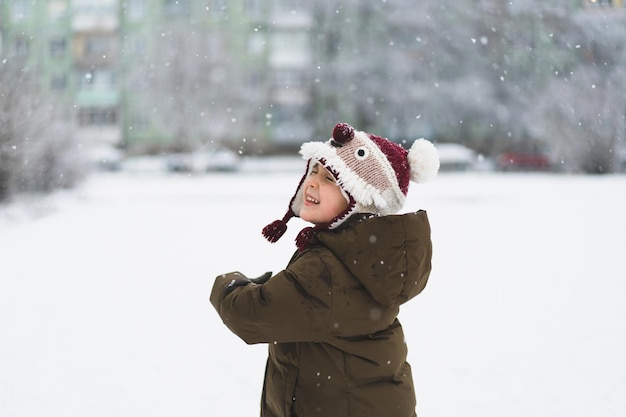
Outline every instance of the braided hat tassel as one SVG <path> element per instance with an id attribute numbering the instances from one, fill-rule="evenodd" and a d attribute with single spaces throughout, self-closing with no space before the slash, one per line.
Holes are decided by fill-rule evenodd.
<path id="1" fill-rule="evenodd" d="M 271 243 L 274 243 L 280 239 L 285 233 L 287 229 L 287 222 L 296 215 L 289 209 L 283 218 L 279 220 L 276 220 L 263 228 L 262 233 L 265 238 Z"/>

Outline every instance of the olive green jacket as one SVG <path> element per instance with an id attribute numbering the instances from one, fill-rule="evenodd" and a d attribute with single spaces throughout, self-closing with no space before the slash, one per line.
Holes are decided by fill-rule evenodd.
<path id="1" fill-rule="evenodd" d="M 407 350 L 401 325 L 396 318 L 400 305 L 420 293 L 425 286 L 430 272 L 432 251 L 429 222 L 425 210 L 410 214 L 386 216 L 355 215 L 336 230 L 319 231 L 305 250 L 295 254 L 286 268 L 263 284 L 252 284 L 232 287 L 243 276 L 238 273 L 223 274 L 216 279 L 211 295 L 211 301 L 228 328 L 249 344 L 269 343 L 269 350 L 261 406 L 261 417 L 306 417 L 313 416 L 336 417 L 415 417 L 415 397 L 410 365 L 406 361 Z"/>

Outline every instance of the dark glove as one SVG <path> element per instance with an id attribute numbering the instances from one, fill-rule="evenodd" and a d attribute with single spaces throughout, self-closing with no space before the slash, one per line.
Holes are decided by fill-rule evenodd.
<path id="1" fill-rule="evenodd" d="M 223 291 L 225 296 L 229 294 L 235 289 L 242 286 L 246 286 L 252 282 L 246 277 L 242 274 L 238 273 L 236 275 L 237 277 L 232 279 L 229 283 L 225 286 Z"/>
<path id="2" fill-rule="evenodd" d="M 259 285 L 263 284 L 268 281 L 271 276 L 272 276 L 272 272 L 267 272 L 260 276 L 256 278 L 250 279 L 241 274 L 237 274 L 237 278 L 232 279 L 224 288 L 224 296 L 228 295 L 235 289 L 239 287 L 245 286 L 251 283 L 257 284 Z"/>
<path id="3" fill-rule="evenodd" d="M 249 279 L 250 282 L 260 285 L 265 283 L 272 277 L 272 273 L 271 271 L 265 273 L 259 277 L 251 279 Z"/>

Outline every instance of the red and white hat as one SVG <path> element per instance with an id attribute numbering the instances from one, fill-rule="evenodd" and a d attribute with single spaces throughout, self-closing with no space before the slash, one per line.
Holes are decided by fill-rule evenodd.
<path id="1" fill-rule="evenodd" d="M 409 186 L 409 181 L 423 183 L 435 176 L 439 169 L 439 157 L 433 144 L 425 139 L 417 139 L 408 151 L 401 146 L 384 138 L 360 131 L 345 123 L 335 125 L 331 138 L 325 142 L 307 142 L 302 145 L 300 153 L 307 162 L 307 168 L 290 202 L 288 210 L 284 217 L 271 223 L 263 229 L 263 235 L 271 242 L 276 242 L 285 233 L 289 219 L 298 217 L 303 205 L 303 193 L 302 184 L 315 164 L 319 163 L 333 174 L 349 202 L 348 207 L 328 223 L 306 228 L 300 232 L 296 240 L 299 249 L 303 250 L 318 229 L 335 229 L 353 213 L 368 213 L 384 215 L 397 213 L 403 206 Z"/>

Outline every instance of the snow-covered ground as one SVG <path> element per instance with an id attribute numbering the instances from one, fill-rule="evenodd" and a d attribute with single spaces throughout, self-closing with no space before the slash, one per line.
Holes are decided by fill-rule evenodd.
<path id="1" fill-rule="evenodd" d="M 268 169 L 266 173 L 214 174 L 193 177 L 138 173 L 97 174 L 75 191 L 58 193 L 41 200 L 23 198 L 0 209 L 0 417 L 187 416 L 237 417 L 257 415 L 267 346 L 247 346 L 228 331 L 207 300 L 215 275 L 235 269 L 252 276 L 282 268 L 294 249 L 293 238 L 303 224 L 293 219 L 286 237 L 274 245 L 264 242 L 259 230 L 266 224 L 283 215 L 301 172 Z M 432 223 L 435 265 L 426 291 L 401 310 L 417 391 L 419 417 L 626 416 L 626 176 L 574 176 L 539 174 L 444 173 L 428 185 L 412 185 L 405 211 L 427 208 Z"/>

